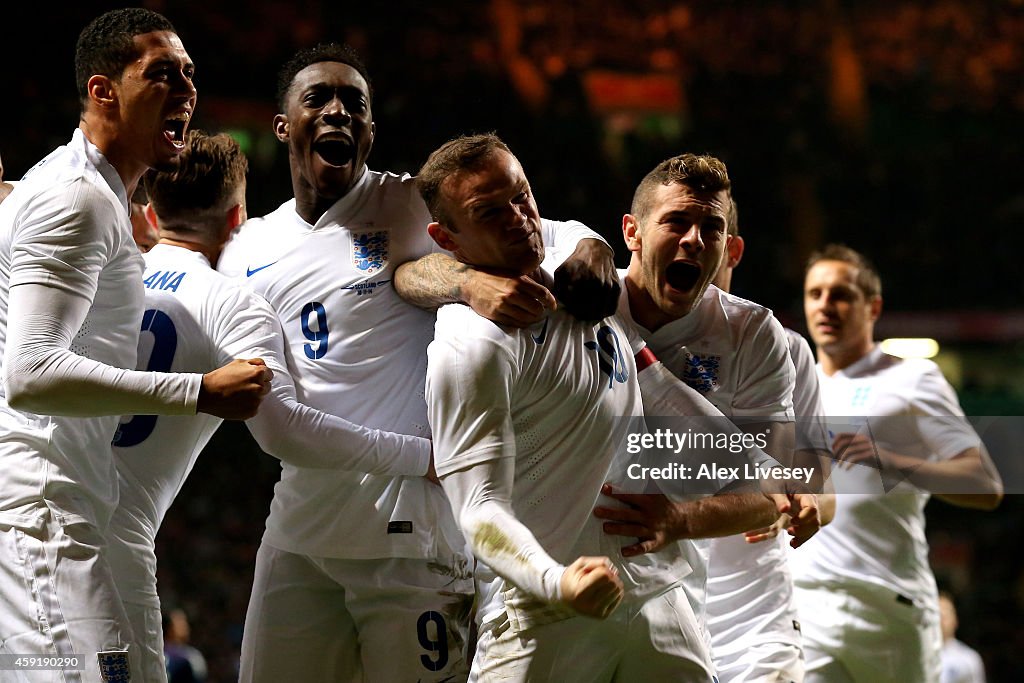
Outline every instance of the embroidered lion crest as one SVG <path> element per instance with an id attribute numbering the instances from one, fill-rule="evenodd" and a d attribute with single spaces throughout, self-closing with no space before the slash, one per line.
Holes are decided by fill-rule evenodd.
<path id="1" fill-rule="evenodd" d="M 387 265 L 389 254 L 389 239 L 387 231 L 355 233 L 352 237 L 352 263 L 360 270 L 369 275 L 381 270 Z"/>

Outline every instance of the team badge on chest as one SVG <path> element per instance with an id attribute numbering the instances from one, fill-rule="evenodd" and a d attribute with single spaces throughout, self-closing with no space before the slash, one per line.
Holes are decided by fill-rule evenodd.
<path id="1" fill-rule="evenodd" d="M 389 256 L 389 235 L 387 231 L 374 231 L 368 232 L 352 233 L 352 249 L 351 256 L 353 265 L 367 275 L 377 273 L 387 265 Z"/>
<path id="2" fill-rule="evenodd" d="M 686 367 L 682 379 L 689 386 L 702 394 L 706 394 L 719 387 L 719 373 L 721 361 L 721 356 L 708 354 L 700 355 L 687 351 Z"/>

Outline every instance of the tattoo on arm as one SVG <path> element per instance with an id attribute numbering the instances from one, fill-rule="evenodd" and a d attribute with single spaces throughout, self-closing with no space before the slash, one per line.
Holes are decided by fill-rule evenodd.
<path id="1" fill-rule="evenodd" d="M 469 276 L 470 266 L 459 262 L 445 254 L 434 253 L 403 264 L 396 270 L 394 278 L 394 287 L 401 298 L 412 305 L 429 310 L 433 310 L 447 303 L 462 302 L 463 287 Z"/>

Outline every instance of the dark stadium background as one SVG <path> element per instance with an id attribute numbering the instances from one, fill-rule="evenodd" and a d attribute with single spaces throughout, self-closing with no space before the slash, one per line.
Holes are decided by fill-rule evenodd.
<path id="1" fill-rule="evenodd" d="M 785 323 L 803 330 L 800 300 L 802 264 L 811 249 L 827 241 L 843 241 L 873 257 L 883 274 L 886 307 L 879 335 L 935 337 L 942 345 L 939 361 L 971 415 L 1024 416 L 1024 310 L 1019 262 L 1024 214 L 1021 165 L 1024 155 L 1024 0 L 821 0 L 806 2 L 624 0 L 352 3 L 289 0 L 189 2 L 166 0 L 143 3 L 172 19 L 196 64 L 200 98 L 194 126 L 236 134 L 250 156 L 249 215 L 261 215 L 291 196 L 286 150 L 270 134 L 277 69 L 295 49 L 323 40 L 348 40 L 365 54 L 376 89 L 377 140 L 370 164 L 380 170 L 415 171 L 431 149 L 458 133 L 494 130 L 509 142 L 526 167 L 544 216 L 582 219 L 620 247 L 619 224 L 637 180 L 659 160 L 683 151 L 714 153 L 729 164 L 748 248 L 733 291 L 773 307 Z M 192 619 L 193 641 L 208 657 L 212 681 L 232 681 L 254 558 L 278 465 L 257 450 L 243 427 L 222 428 L 204 454 L 160 534 L 160 588 L 166 606 L 184 606 Z M 1019 557 L 1024 505 L 1010 495 L 996 513 L 976 513 L 931 502 L 928 509 L 933 568 L 960 601 L 961 638 L 983 653 L 991 681 L 1018 681 L 1024 666 L 1024 573 Z M 68 138 L 78 118 L 72 67 L 76 34 L 88 20 L 116 3 L 18 3 L 19 20 L 8 8 L 0 25 L 4 57 L 2 153 L 7 179 L 17 179 L 37 160 Z"/>

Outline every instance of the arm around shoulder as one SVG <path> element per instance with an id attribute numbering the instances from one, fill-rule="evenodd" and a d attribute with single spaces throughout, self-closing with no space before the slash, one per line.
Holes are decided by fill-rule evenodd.
<path id="1" fill-rule="evenodd" d="M 395 272 L 394 287 L 399 296 L 412 305 L 429 310 L 434 310 L 447 303 L 465 303 L 482 316 L 500 324 L 516 327 L 525 327 L 540 321 L 548 311 L 554 309 L 556 301 L 548 289 L 527 276 L 516 276 L 474 267 L 459 262 L 447 254 L 433 253 L 401 265 Z"/>

